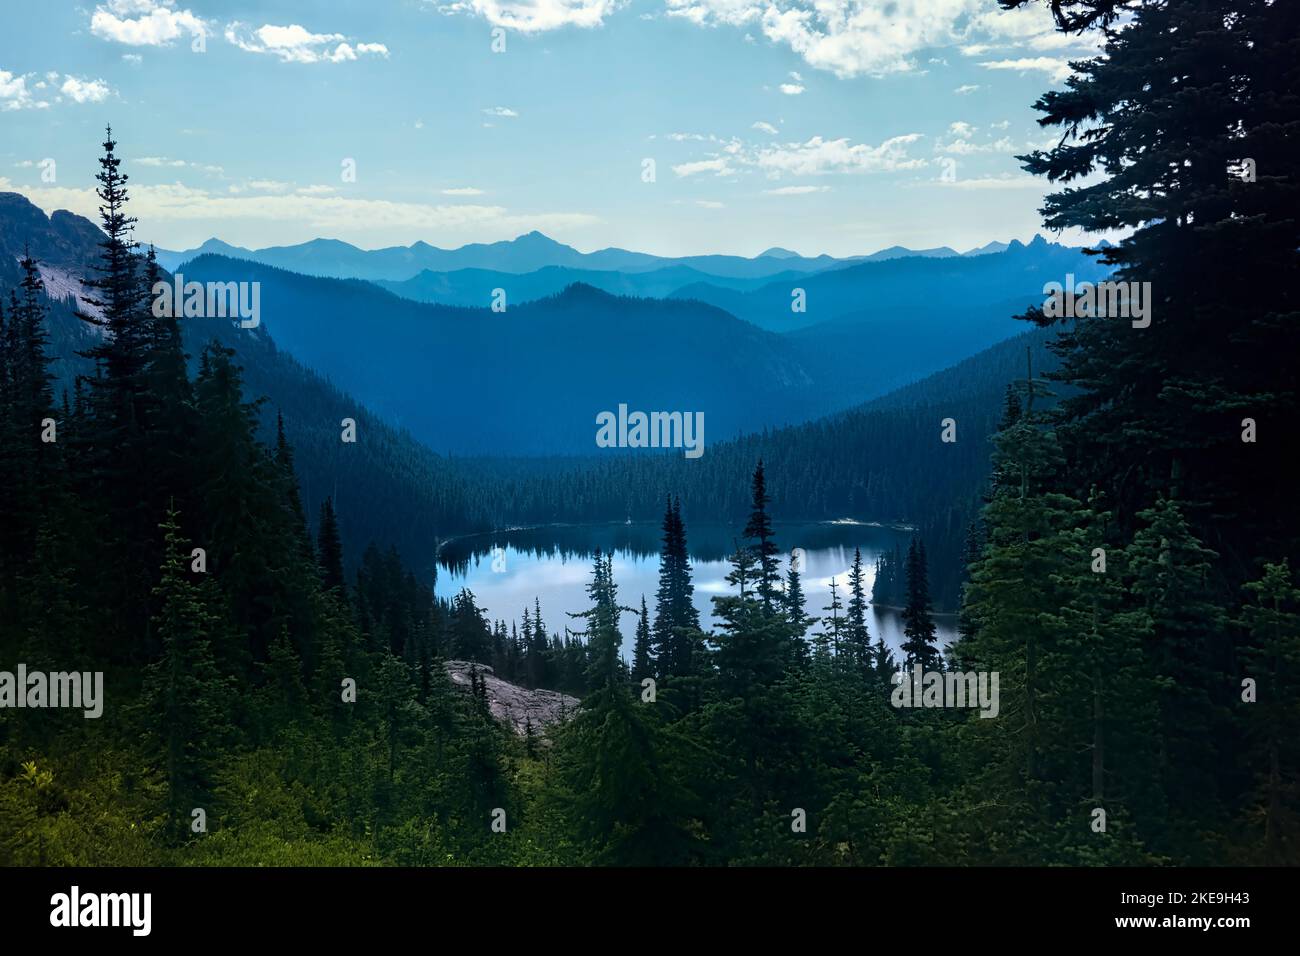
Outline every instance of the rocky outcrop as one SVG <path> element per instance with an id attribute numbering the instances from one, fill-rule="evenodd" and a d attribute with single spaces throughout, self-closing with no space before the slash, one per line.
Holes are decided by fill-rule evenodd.
<path id="1" fill-rule="evenodd" d="M 493 716 L 507 723 L 522 737 L 529 722 L 536 733 L 572 715 L 580 702 L 578 698 L 547 689 L 527 689 L 498 678 L 490 666 L 467 661 L 449 660 L 444 663 L 453 685 L 468 693 L 471 687 L 471 668 L 477 671 L 484 683 L 490 710 Z"/>

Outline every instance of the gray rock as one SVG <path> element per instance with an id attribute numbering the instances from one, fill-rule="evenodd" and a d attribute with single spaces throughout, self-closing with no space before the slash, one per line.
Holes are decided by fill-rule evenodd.
<path id="1" fill-rule="evenodd" d="M 517 734 L 524 736 L 526 724 L 530 721 L 535 733 L 540 734 L 546 728 L 563 720 L 572 715 L 580 703 L 579 699 L 553 690 L 524 688 L 496 677 L 491 666 L 467 661 L 451 660 L 445 662 L 446 671 L 454 685 L 466 692 L 470 691 L 471 683 L 470 668 L 476 669 L 484 682 L 490 710 L 494 717 L 509 724 Z"/>

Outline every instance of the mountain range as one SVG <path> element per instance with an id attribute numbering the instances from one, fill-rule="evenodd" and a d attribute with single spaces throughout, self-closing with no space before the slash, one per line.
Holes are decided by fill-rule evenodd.
<path id="1" fill-rule="evenodd" d="M 427 272 L 440 273 L 471 269 L 520 274 L 551 267 L 604 272 L 643 273 L 677 266 L 724 278 L 764 278 L 783 272 L 807 273 L 858 262 L 879 261 L 910 256 L 945 258 L 963 255 L 948 247 L 920 250 L 894 246 L 869 255 L 839 258 L 823 254 L 810 258 L 777 246 L 751 258 L 727 255 L 664 257 L 611 247 L 586 254 L 533 230 L 512 240 L 469 244 L 453 249 L 442 249 L 421 241 L 409 245 L 366 250 L 336 239 L 317 238 L 297 245 L 250 249 L 234 246 L 213 237 L 192 250 L 155 249 L 160 264 L 171 272 L 200 255 L 211 254 L 252 261 L 309 275 L 400 282 Z M 1005 244 L 994 242 L 964 254 L 974 256 L 1002 250 Z"/>
<path id="2" fill-rule="evenodd" d="M 792 517 L 857 516 L 906 520 L 920 491 L 904 470 L 928 460 L 931 419 L 941 411 L 959 415 L 980 439 L 997 417 L 1000 392 L 1023 351 L 1011 315 L 1027 304 L 1045 274 L 1092 265 L 1076 251 L 1039 240 L 973 256 L 898 256 L 801 276 L 810 304 L 844 312 L 795 329 L 774 332 L 763 308 L 793 273 L 779 270 L 770 282 L 671 265 L 657 272 L 701 275 L 702 296 L 692 299 L 620 296 L 580 281 L 504 312 L 411 301 L 369 281 L 303 275 L 253 261 L 207 254 L 185 264 L 186 281 L 258 281 L 262 289 L 262 324 L 254 330 L 213 319 L 182 323 L 191 361 L 213 339 L 237 353 L 249 398 L 263 397 L 262 438 L 271 441 L 278 412 L 295 450 L 308 513 L 327 495 L 335 498 L 350 563 L 373 541 L 399 548 L 418 570 L 430 567 L 422 557 L 441 536 L 520 522 L 585 519 L 603 506 L 595 488 L 621 489 L 604 509 L 652 520 L 667 481 L 692 490 L 698 505 L 727 513 L 732 481 L 760 453 L 794 476 L 799 454 L 813 454 L 822 477 L 788 505 Z M 91 369 L 78 355 L 97 332 L 72 317 L 73 301 L 98 252 L 99 227 L 64 210 L 47 215 L 20 195 L 0 193 L 0 288 L 15 285 L 24 248 L 40 259 L 52 306 L 50 348 L 60 389 Z M 641 468 L 624 452 L 600 454 L 593 442 L 595 413 L 621 403 L 636 409 L 706 411 L 706 446 L 715 452 L 696 464 L 670 452 Z M 937 544 L 957 548 L 966 510 L 955 503 L 976 493 L 979 468 L 963 466 L 926 494 L 954 502 L 944 527 L 931 529 Z M 465 454 L 573 456 L 558 486 L 543 461 L 450 459 L 429 448 Z M 342 446 L 337 428 L 343 417 L 355 418 L 366 440 Z M 740 296 L 730 304 L 758 320 L 751 322 L 702 299 L 723 294 Z M 624 275 L 619 282 L 650 282 L 654 272 Z M 879 308 L 857 309 L 868 292 L 878 295 Z M 788 263 L 780 249 L 765 258 Z"/>

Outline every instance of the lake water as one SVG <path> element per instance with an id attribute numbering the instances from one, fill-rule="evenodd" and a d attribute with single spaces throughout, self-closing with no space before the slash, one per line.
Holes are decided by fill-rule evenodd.
<path id="1" fill-rule="evenodd" d="M 567 627 L 578 631 L 584 624 L 567 616 L 590 607 L 585 588 L 590 582 L 595 549 L 611 554 L 620 605 L 638 607 L 644 594 L 653 621 L 661 532 L 657 523 L 545 527 L 506 531 L 456 539 L 442 545 L 435 593 L 447 598 L 468 587 L 491 621 L 520 622 L 524 610 L 538 597 L 548 633 L 561 633 Z M 878 556 L 898 544 L 905 552 L 910 533 L 861 523 L 776 524 L 776 541 L 785 553 L 781 568 L 784 577 L 791 549 L 802 548 L 805 562 L 802 578 L 807 614 L 821 620 L 829 603 L 831 579 L 835 580 L 842 601 L 847 603 L 847 580 L 856 546 L 862 553 L 868 599 Z M 730 568 L 725 556 L 733 552 L 739 529 L 721 526 L 687 525 L 687 541 L 692 565 L 695 603 L 706 631 L 715 622 L 711 597 L 735 592 L 725 580 Z M 894 609 L 872 607 L 867 618 L 873 642 L 879 636 L 897 652 L 903 638 L 901 615 Z M 956 639 L 954 617 L 942 615 L 935 617 L 940 648 Z M 630 660 L 637 615 L 625 612 L 622 622 L 624 656 Z"/>

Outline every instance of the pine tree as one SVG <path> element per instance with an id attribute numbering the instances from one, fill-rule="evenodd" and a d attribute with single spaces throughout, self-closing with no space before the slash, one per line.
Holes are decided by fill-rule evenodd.
<path id="1" fill-rule="evenodd" d="M 767 507 L 771 500 L 767 493 L 763 463 L 759 460 L 752 479 L 752 510 L 743 533 L 744 537 L 754 542 L 758 578 L 756 584 L 756 589 L 766 613 L 772 613 L 776 596 L 777 586 L 780 580 L 776 556 L 778 552 Z"/>
<path id="2" fill-rule="evenodd" d="M 199 586 L 190 579 L 190 549 L 180 532 L 179 515 L 172 509 L 161 526 L 166 549 L 160 580 L 153 591 L 160 607 L 154 622 L 162 647 L 162 657 L 150 667 L 146 681 L 146 702 L 158 730 L 167 786 L 167 811 L 169 831 L 175 840 L 187 835 L 193 809 L 202 808 L 212 817 L 215 774 L 228 733 L 227 712 L 228 683 L 219 672 L 210 641 L 217 628 L 209 585 Z"/>
<path id="3" fill-rule="evenodd" d="M 1242 608 L 1241 621 L 1250 637 L 1250 646 L 1243 651 L 1244 673 L 1254 682 L 1257 696 L 1254 703 L 1242 703 L 1250 748 L 1249 766 L 1255 779 L 1250 822 L 1262 831 L 1260 863 L 1295 865 L 1300 859 L 1300 815 L 1296 812 L 1294 796 L 1300 786 L 1300 749 L 1293 729 L 1300 723 L 1300 605 L 1300 593 L 1286 558 L 1278 563 L 1267 563 L 1260 578 L 1245 585 L 1251 601 Z"/>
<path id="4" fill-rule="evenodd" d="M 621 638 L 618 630 L 619 608 L 611 558 L 597 552 L 588 593 L 592 606 L 573 616 L 584 621 L 590 653 L 586 680 L 591 689 L 575 717 L 557 733 L 557 775 L 564 787 L 563 798 L 572 827 L 592 848 L 592 862 L 627 865 L 682 864 L 690 861 L 694 841 L 689 819 L 697 799 L 685 783 L 681 758 L 686 756 L 679 738 L 659 725 L 654 708 L 638 704 L 627 684 L 618 654 Z"/>
<path id="5" fill-rule="evenodd" d="M 641 601 L 641 608 L 635 636 L 632 669 L 632 676 L 635 682 L 647 677 L 653 677 L 655 673 L 652 655 L 651 642 L 651 634 L 647 607 L 644 594 Z"/>
<path id="6" fill-rule="evenodd" d="M 865 579 L 860 548 L 855 548 L 854 561 L 848 578 L 849 598 L 846 609 L 845 642 L 846 655 L 851 667 L 861 671 L 870 668 L 871 643 L 867 619 L 867 601 L 865 593 Z"/>
<path id="7" fill-rule="evenodd" d="M 846 622 L 841 616 L 844 606 L 839 597 L 836 579 L 832 577 L 829 587 L 831 596 L 829 604 L 822 609 L 830 613 L 822 618 L 822 630 L 815 638 L 816 652 L 815 656 L 819 664 L 828 665 L 833 661 L 839 664 L 845 644 L 843 637 Z"/>
<path id="8" fill-rule="evenodd" d="M 942 658 L 936 644 L 936 627 L 930 613 L 931 610 L 924 543 L 914 538 L 908 549 L 906 568 L 907 584 L 907 603 L 903 613 L 905 639 L 901 647 L 906 656 L 906 663 L 909 668 L 919 663 L 925 672 L 940 670 L 942 666 Z"/>
<path id="9" fill-rule="evenodd" d="M 665 510 L 655 617 L 652 629 L 652 653 L 659 675 L 668 678 L 689 676 L 696 667 L 693 658 L 694 636 L 699 630 L 699 619 L 693 597 L 694 592 L 684 527 L 679 500 L 671 499 L 666 504 Z"/>
<path id="10" fill-rule="evenodd" d="M 788 568 L 783 598 L 785 614 L 801 658 L 806 650 L 805 636 L 808 629 L 817 620 L 806 612 L 805 599 L 800 572 L 796 562 L 792 559 Z"/>
<path id="11" fill-rule="evenodd" d="M 322 584 L 327 590 L 336 589 L 340 596 L 345 596 L 345 586 L 342 548 L 338 525 L 331 498 L 327 496 L 321 505 L 317 540 L 318 560 L 321 571 Z"/>
<path id="12" fill-rule="evenodd" d="M 1157 682 L 1161 720 L 1158 761 L 1163 780 L 1162 788 L 1175 813 L 1185 819 L 1220 820 L 1224 811 L 1219 787 L 1219 770 L 1225 753 L 1235 748 L 1228 731 L 1228 715 L 1221 689 L 1226 682 L 1219 663 L 1230 653 L 1226 609 L 1214 601 L 1216 554 L 1201 543 L 1177 502 L 1163 498 L 1137 516 L 1141 526 L 1126 551 L 1126 568 L 1131 591 L 1151 621 L 1149 662 Z"/>
<path id="13" fill-rule="evenodd" d="M 140 492 L 152 484 L 152 465 L 148 457 L 148 403 L 144 373 L 149 349 L 145 318 L 147 290 L 143 287 L 136 245 L 131 235 L 136 220 L 126 214 L 128 176 L 121 172 L 110 127 L 106 133 L 96 192 L 101 202 L 100 219 L 105 236 L 100 243 L 100 261 L 92 267 L 95 276 L 84 281 L 87 308 L 76 316 L 100 330 L 96 344 L 80 354 L 94 363 L 96 375 L 86 378 L 88 413 L 79 453 L 87 473 L 84 477 L 103 510 L 102 535 L 111 536 L 114 578 L 101 599 L 110 610 L 104 617 L 124 638 L 141 632 L 148 614 L 150 579 L 159 554 L 156 540 L 159 515 L 151 514 L 150 498 Z"/>
<path id="14" fill-rule="evenodd" d="M 1124 4 L 1111 0 L 1075 0 L 1052 7 L 1064 32 L 1102 23 L 1124 10 L 1124 29 L 1105 32 L 1104 55 L 1075 64 L 1076 76 L 1038 100 L 1039 124 L 1062 129 L 1059 145 L 1021 157 L 1027 170 L 1064 186 L 1095 175 L 1085 188 L 1066 188 L 1047 197 L 1043 211 L 1048 228 L 1128 232 L 1124 240 L 1099 252 L 1120 283 L 1148 283 L 1149 324 L 1136 328 L 1127 316 L 1055 319 L 1034 308 L 1027 316 L 1040 323 L 1066 325 L 1053 349 L 1063 360 L 1054 377 L 1072 386 L 1060 403 L 1060 442 L 1071 464 L 1068 490 L 1081 500 L 1094 484 L 1113 502 L 1120 531 L 1129 533 L 1162 493 L 1179 500 L 1198 537 L 1222 556 L 1221 571 L 1235 587 L 1249 571 L 1249 555 L 1293 553 L 1300 535 L 1289 488 L 1257 477 L 1288 472 L 1288 443 L 1264 438 L 1272 424 L 1300 416 L 1300 391 L 1290 357 L 1300 352 L 1300 219 L 1294 216 L 1300 156 L 1285 144 L 1300 130 L 1300 106 L 1290 94 L 1300 45 L 1300 13 L 1295 4 L 1250 0 Z M 1259 171 L 1254 182 L 1244 182 L 1234 169 L 1246 159 Z M 1257 420 L 1259 440 L 1242 441 L 1245 419 Z"/>

